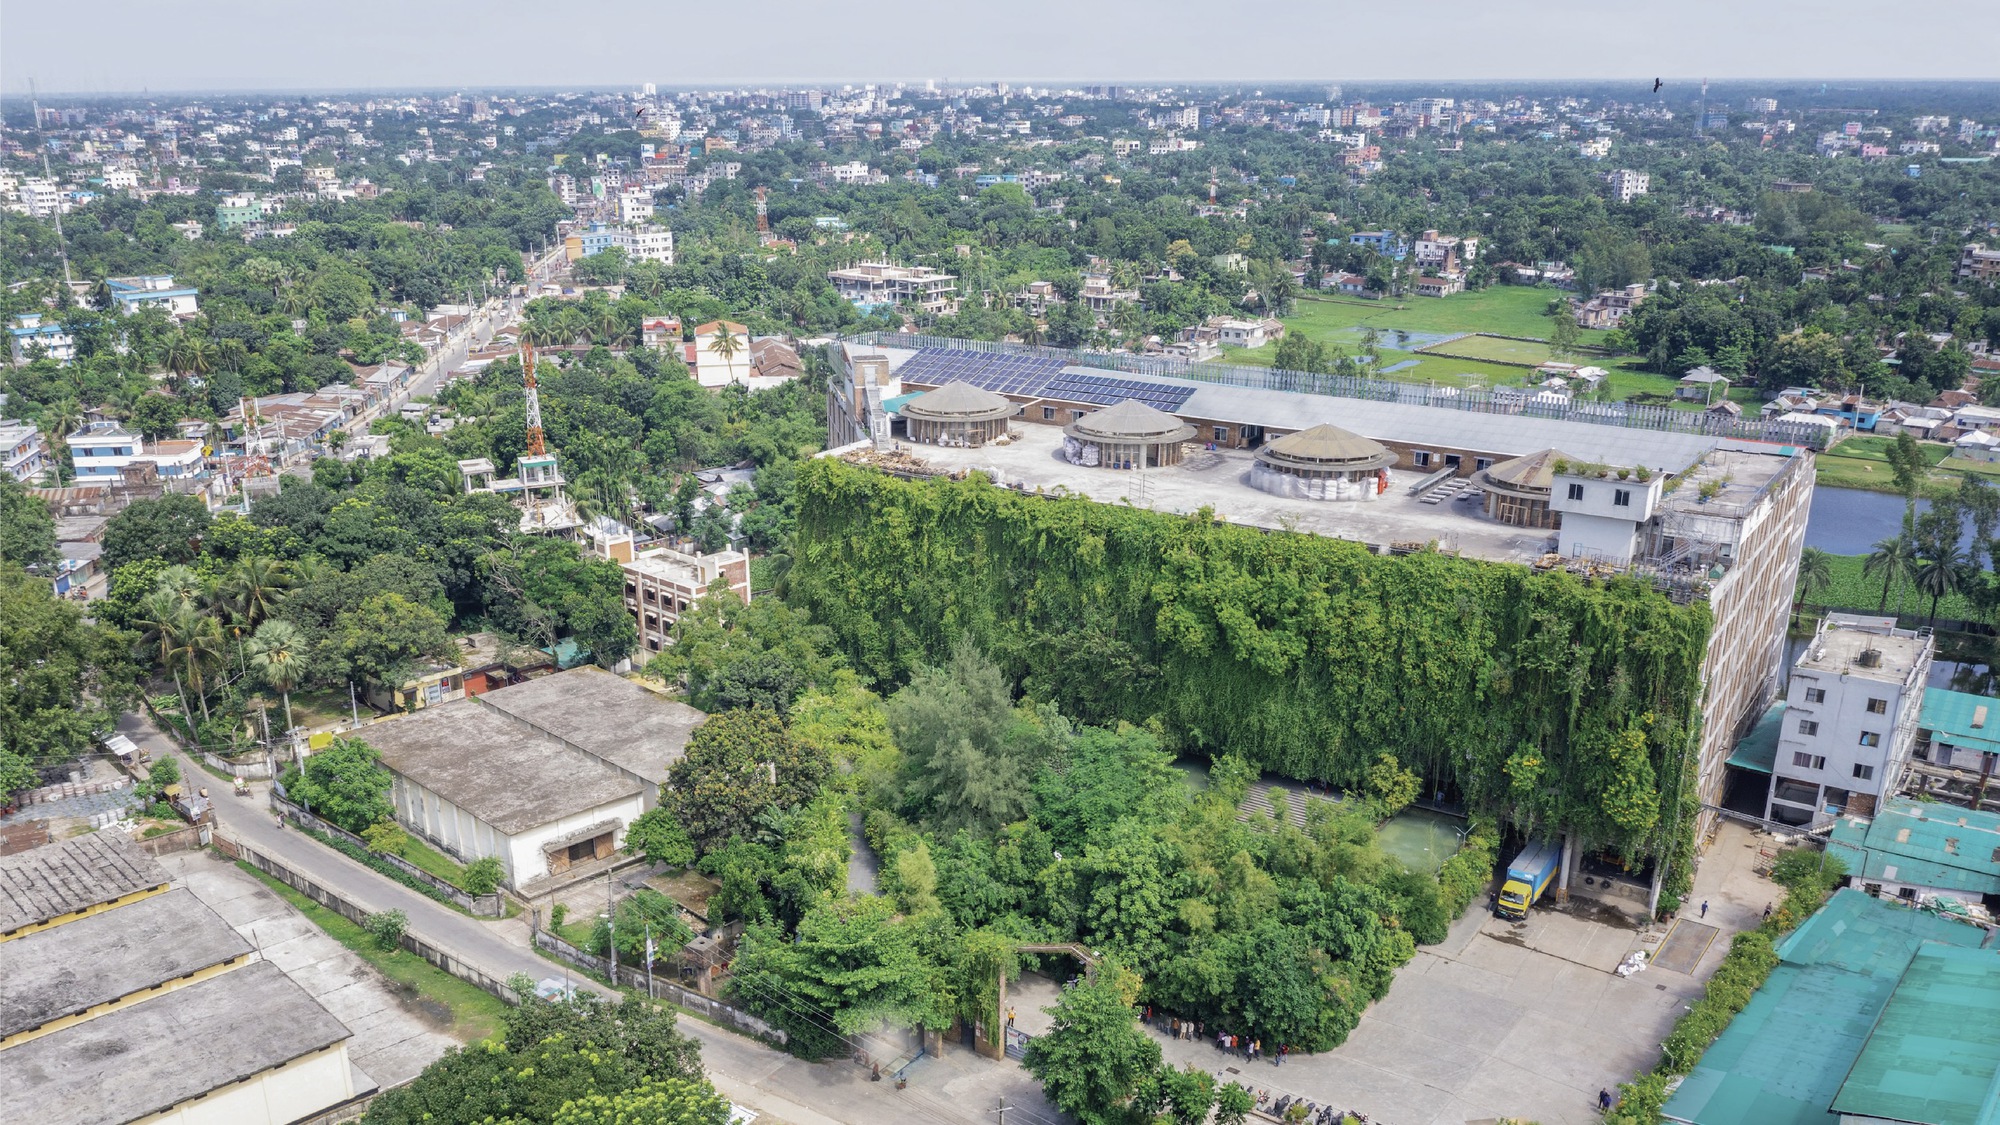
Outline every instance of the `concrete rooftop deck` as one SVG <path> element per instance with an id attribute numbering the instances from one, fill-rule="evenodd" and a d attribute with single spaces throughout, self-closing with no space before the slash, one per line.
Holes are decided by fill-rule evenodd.
<path id="1" fill-rule="evenodd" d="M 1027 491 L 1065 489 L 1105 503 L 1129 503 L 1162 512 L 1186 514 L 1207 506 L 1228 522 L 1275 529 L 1289 529 L 1380 546 L 1436 541 L 1441 548 L 1484 560 L 1528 564 L 1553 548 L 1554 532 L 1502 524 L 1485 516 L 1475 490 L 1438 504 L 1425 504 L 1407 493 L 1423 474 L 1391 470 L 1390 490 L 1371 502 L 1332 502 L 1286 498 L 1258 491 L 1247 484 L 1254 454 L 1244 450 L 1194 451 L 1178 466 L 1136 472 L 1072 466 L 1060 456 L 1062 433 L 1060 427 L 1017 423 L 1012 444 L 971 449 L 903 443 L 904 450 L 942 470 L 976 469 L 990 473 L 1001 485 L 1021 484 Z"/>

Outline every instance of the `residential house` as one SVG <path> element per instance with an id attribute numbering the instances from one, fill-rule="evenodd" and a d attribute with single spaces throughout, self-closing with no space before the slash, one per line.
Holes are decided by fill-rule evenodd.
<path id="1" fill-rule="evenodd" d="M 1895 619 L 1829 614 L 1794 665 L 1786 690 L 1783 721 L 1766 804 L 1765 819 L 1801 826 L 1822 823 L 1841 812 L 1871 815 L 1883 797 L 1897 792 L 1909 763 L 1935 643 L 1929 632 L 1895 628 Z"/>
<path id="2" fill-rule="evenodd" d="M 647 317 L 641 321 L 641 346 L 650 350 L 677 350 L 682 341 L 682 324 L 677 318 L 663 317 Z"/>
<path id="3" fill-rule="evenodd" d="M 1217 342 L 1222 345 L 1248 348 L 1259 348 L 1283 338 L 1286 329 L 1281 322 L 1273 318 L 1249 319 L 1217 316 L 1209 318 L 1205 325 L 1215 331 Z"/>
<path id="4" fill-rule="evenodd" d="M 690 365 L 700 386 L 713 388 L 735 383 L 745 383 L 752 370 L 752 359 L 748 328 L 733 321 L 719 320 L 696 326 L 692 343 L 689 347 Z M 725 352 L 717 347 L 726 336 L 730 342 Z"/>
<path id="5" fill-rule="evenodd" d="M 1400 261 L 1409 253 L 1409 245 L 1397 232 L 1384 230 L 1358 232 L 1349 236 L 1348 240 L 1351 245 L 1366 246 L 1378 254 Z"/>
<path id="6" fill-rule="evenodd" d="M 1964 246 L 1958 266 L 1958 275 L 1961 279 L 1990 284 L 2000 280 L 2000 248 L 1990 249 L 1978 242 Z"/>
<path id="7" fill-rule="evenodd" d="M 802 361 L 797 352 L 780 338 L 763 337 L 752 340 L 750 344 L 752 380 L 765 380 L 757 386 L 766 386 L 800 377 L 803 373 Z"/>
<path id="8" fill-rule="evenodd" d="M 145 308 L 158 308 L 173 317 L 193 316 L 198 310 L 198 290 L 191 287 L 175 286 L 173 275 L 150 275 L 107 279 L 106 283 L 113 303 L 121 314 L 129 316 Z"/>
<path id="9" fill-rule="evenodd" d="M 36 424 L 17 419 L 0 418 L 0 472 L 18 482 L 25 484 L 38 483 L 50 470 L 54 464 L 49 455 L 47 446 Z"/>
<path id="10" fill-rule="evenodd" d="M 1956 409 L 1952 416 L 1952 424 L 1962 431 L 1991 430 L 2000 427 L 2000 408 L 1977 405 L 1965 405 Z"/>
<path id="11" fill-rule="evenodd" d="M 61 323 L 39 312 L 16 314 L 15 322 L 9 329 L 12 362 L 17 364 L 24 363 L 39 355 L 52 359 L 61 364 L 68 364 L 76 359 L 75 339 Z"/>
<path id="12" fill-rule="evenodd" d="M 1417 278 L 1412 287 L 1414 295 L 1430 297 L 1441 297 L 1465 291 L 1463 277 L 1454 275 L 1440 276 L 1423 275 Z"/>
<path id="13" fill-rule="evenodd" d="M 1974 430 L 1961 434 L 1953 443 L 1953 456 L 1975 461 L 1990 463 L 2000 461 L 2000 438 L 1988 431 Z"/>
<path id="14" fill-rule="evenodd" d="M 1623 203 L 1629 203 L 1633 198 L 1648 194 L 1650 178 L 1649 174 L 1626 169 L 1620 169 L 1605 175 L 1605 182 L 1609 186 L 1611 195 Z"/>
<path id="15" fill-rule="evenodd" d="M 123 483 L 123 472 L 145 453 L 143 436 L 124 429 L 118 422 L 102 421 L 88 423 L 66 437 L 65 441 L 70 451 L 76 487 L 107 487 Z"/>
<path id="16" fill-rule="evenodd" d="M 1623 318 L 1647 298 L 1647 287 L 1642 283 L 1634 283 L 1617 290 L 1601 291 L 1577 307 L 1576 318 L 1579 327 L 1590 329 L 1612 329 L 1618 327 Z"/>
<path id="17" fill-rule="evenodd" d="M 1710 403 L 1720 398 L 1726 400 L 1732 382 L 1727 377 L 1706 366 L 1701 366 L 1688 371 L 1679 381 L 1675 393 L 1677 399 Z"/>
<path id="18" fill-rule="evenodd" d="M 672 627 L 702 596 L 718 583 L 746 604 L 752 599 L 747 554 L 732 549 L 706 554 L 692 554 L 661 547 L 636 552 L 629 540 L 622 548 L 612 545 L 607 556 L 620 564 L 624 574 L 624 601 L 633 616 L 646 651 L 656 653 L 665 648 Z"/>
<path id="19" fill-rule="evenodd" d="M 841 297 L 864 311 L 880 306 L 911 305 L 930 315 L 947 315 L 956 308 L 956 276 L 926 266 L 906 267 L 885 262 L 866 262 L 829 271 L 827 276 Z"/>
<path id="20" fill-rule="evenodd" d="M 1426 230 L 1417 237 L 1412 246 L 1412 255 L 1419 268 L 1443 276 L 1462 274 L 1477 258 L 1479 239 L 1475 236 L 1464 237 L 1439 234 L 1437 230 Z"/>

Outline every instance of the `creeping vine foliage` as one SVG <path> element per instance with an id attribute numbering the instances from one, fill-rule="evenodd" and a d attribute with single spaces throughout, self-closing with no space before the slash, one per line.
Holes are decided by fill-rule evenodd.
<path id="1" fill-rule="evenodd" d="M 1031 685 L 1081 722 L 1154 724 L 1197 753 L 1239 753 L 1258 766 L 1295 778 L 1358 786 L 1385 750 L 1431 789 L 1454 783 L 1474 806 L 1503 812 L 1523 830 L 1565 829 L 1630 854 L 1659 852 L 1693 826 L 1674 809 L 1699 727 L 1699 671 L 1711 623 L 1705 603 L 1681 606 L 1636 580 L 1586 581 L 1567 574 L 1425 553 L 1382 558 L 1351 542 L 1227 525 L 1205 512 L 1184 518 L 1072 498 L 1031 497 L 994 487 L 982 477 L 912 483 L 825 458 L 802 468 L 792 597 L 830 629 L 859 670 L 889 685 L 946 659 L 958 637 L 969 633 L 1012 679 Z"/>

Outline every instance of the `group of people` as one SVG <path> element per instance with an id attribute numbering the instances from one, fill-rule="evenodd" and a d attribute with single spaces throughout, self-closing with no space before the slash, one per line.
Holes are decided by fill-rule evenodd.
<path id="1" fill-rule="evenodd" d="M 1226 1053 L 1241 1052 L 1246 1061 L 1269 1057 L 1274 1065 L 1281 1065 L 1289 1053 L 1289 1047 L 1281 1044 L 1274 1054 L 1266 1054 L 1260 1038 L 1218 1032 L 1213 1035 L 1216 1048 Z M 1200 1021 L 1186 1020 L 1176 1017 L 1165 1017 L 1160 1021 L 1174 1039 L 1192 1041 L 1209 1037 L 1207 1030 Z M 1155 1010 L 1149 1004 L 1141 1009 L 1142 1019 L 1149 1024 L 1155 1023 Z"/>

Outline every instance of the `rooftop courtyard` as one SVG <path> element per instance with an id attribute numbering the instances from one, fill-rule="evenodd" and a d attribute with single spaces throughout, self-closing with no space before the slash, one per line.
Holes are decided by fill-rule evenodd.
<path id="1" fill-rule="evenodd" d="M 1186 514 L 1207 506 L 1229 522 L 1276 529 L 1287 529 L 1366 543 L 1378 547 L 1436 541 L 1440 548 L 1487 560 L 1530 564 L 1555 547 L 1553 532 L 1502 524 L 1482 514 L 1477 491 L 1468 489 L 1440 503 L 1426 503 L 1408 492 L 1425 474 L 1391 470 L 1388 490 L 1373 502 L 1321 501 L 1283 497 L 1255 490 L 1247 483 L 1255 458 L 1251 450 L 1194 450 L 1178 465 L 1141 471 L 1118 471 L 1074 466 L 1062 457 L 1062 430 L 1054 426 L 1018 425 L 1011 443 L 974 449 L 904 444 L 904 451 L 943 471 L 976 469 L 987 473 L 1003 486 L 1052 492 L 1060 488 L 1106 503 L 1127 503 L 1159 511 Z"/>

